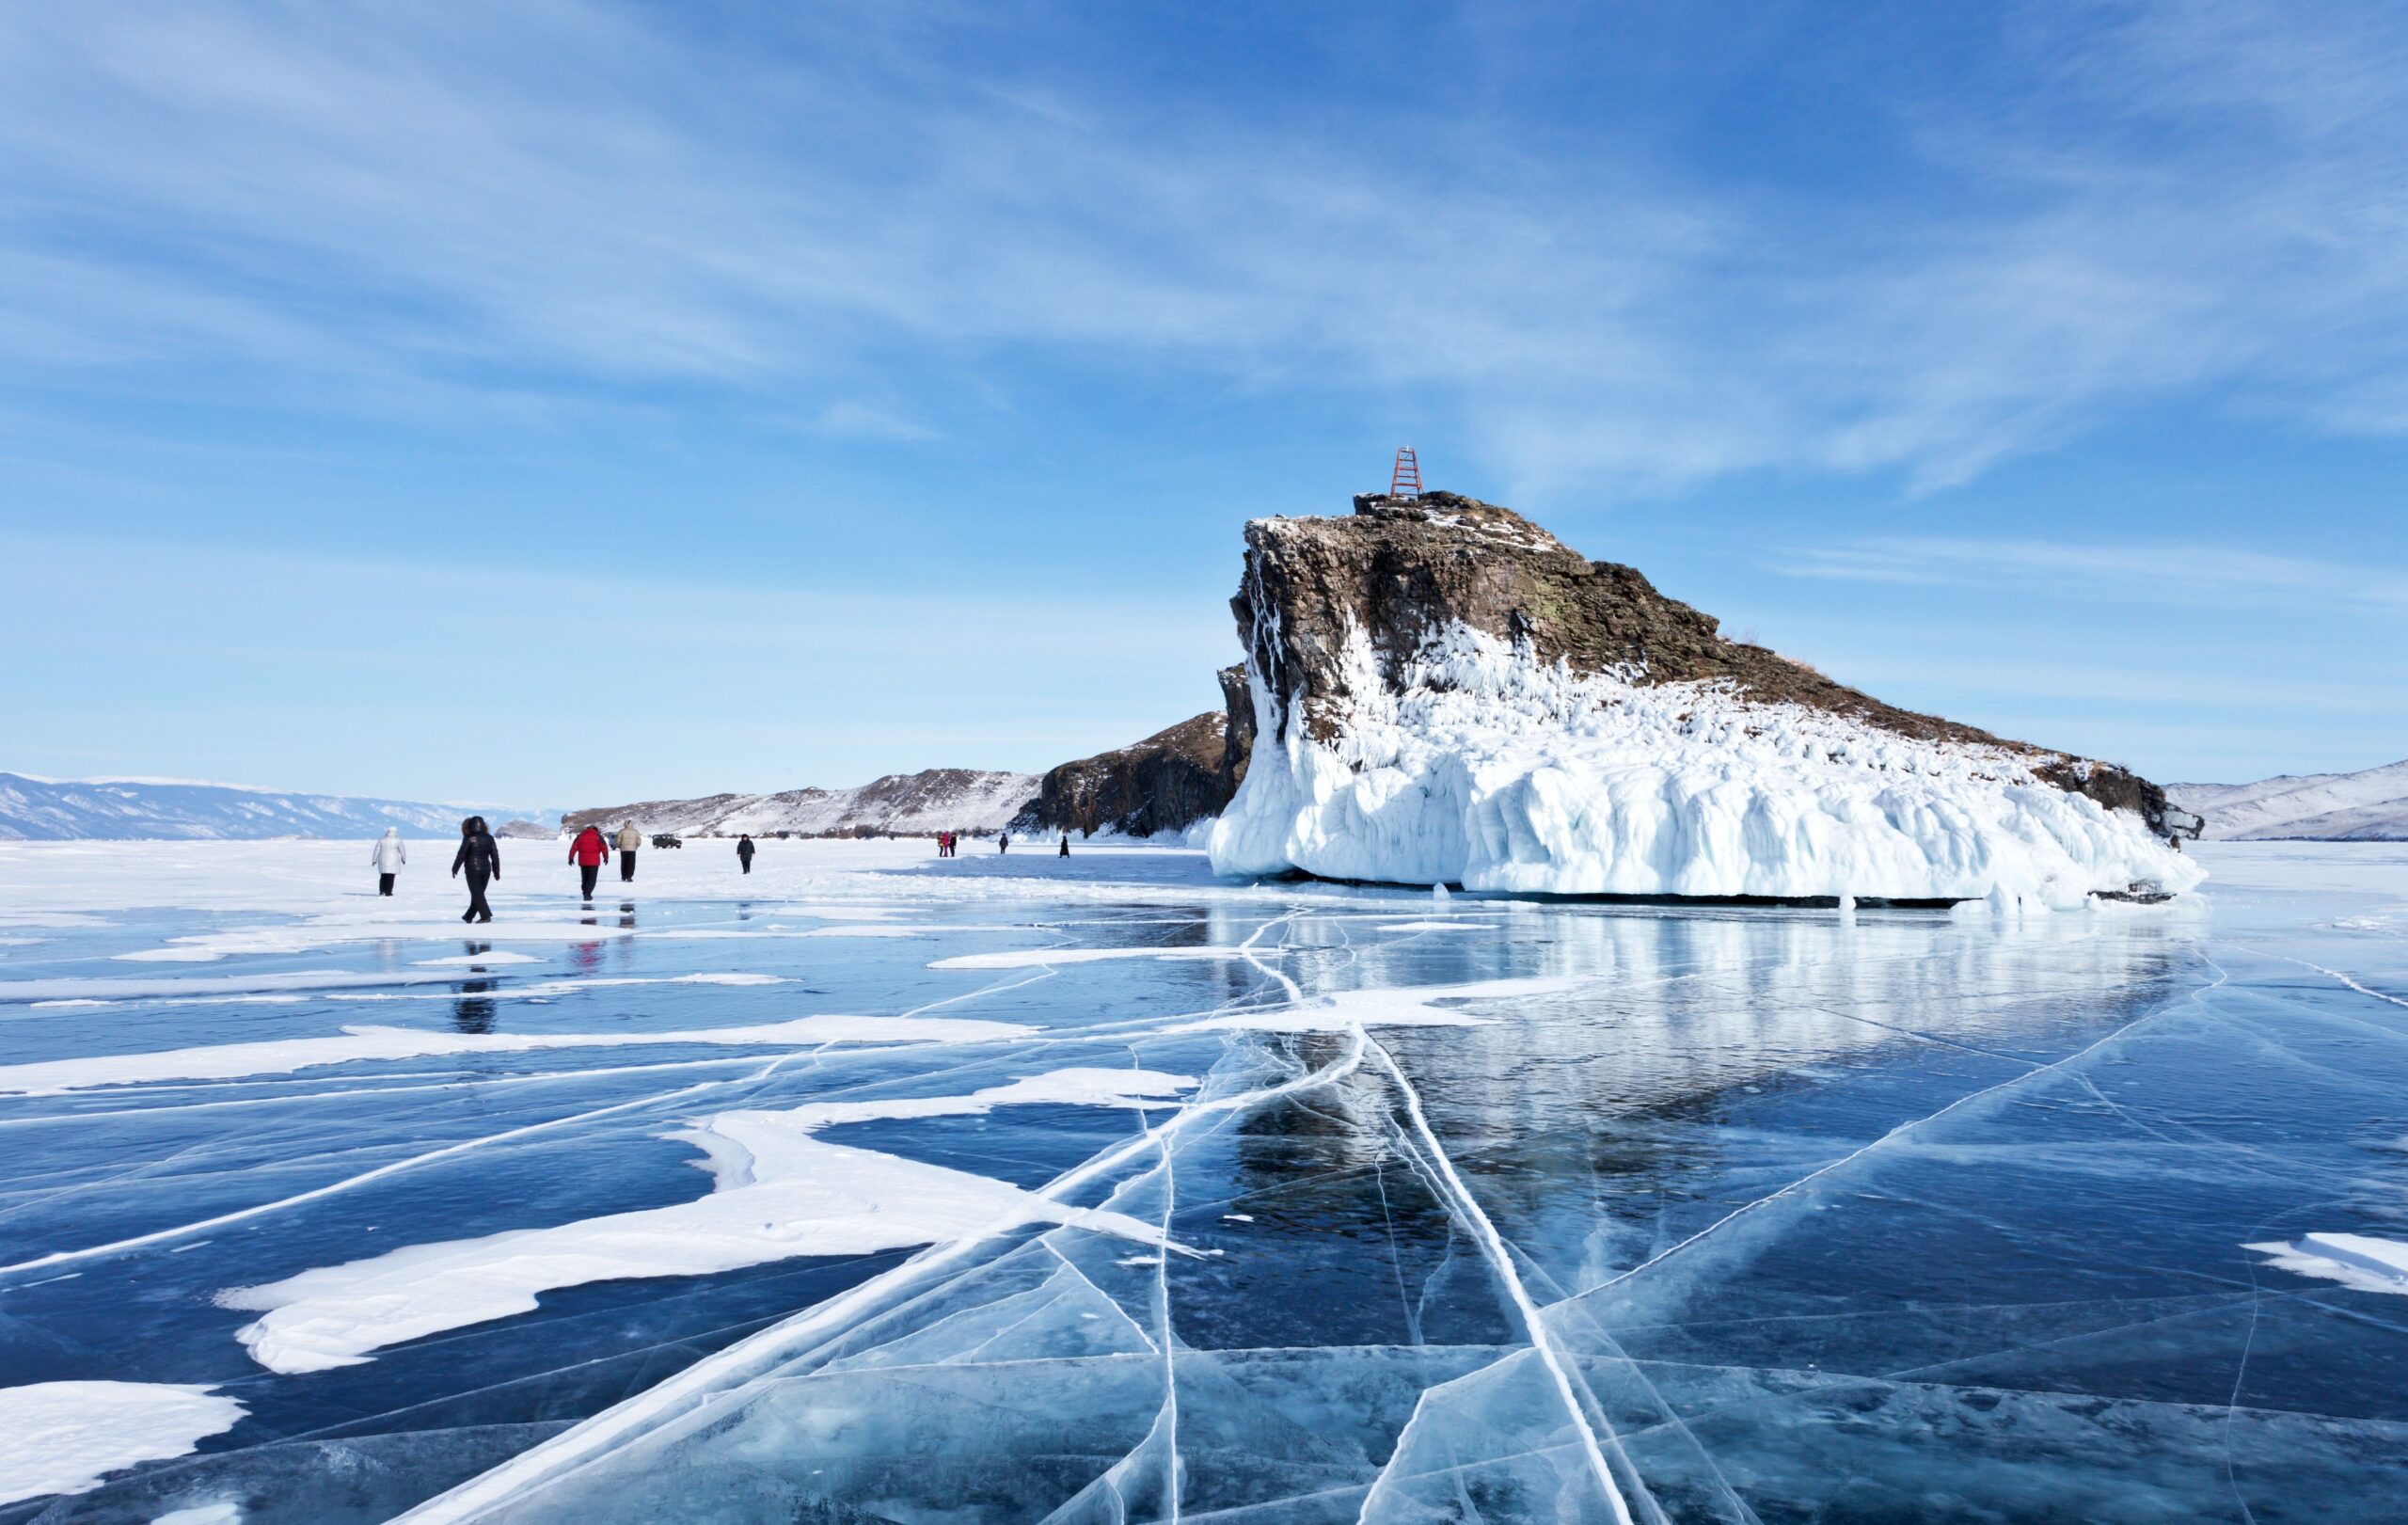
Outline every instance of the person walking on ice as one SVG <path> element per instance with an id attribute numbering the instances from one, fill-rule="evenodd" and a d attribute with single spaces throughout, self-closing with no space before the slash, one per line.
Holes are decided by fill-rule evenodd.
<path id="1" fill-rule="evenodd" d="M 470 899 L 462 920 L 489 923 L 494 917 L 484 894 L 488 880 L 499 881 L 499 869 L 498 845 L 487 829 L 483 817 L 472 817 L 462 822 L 462 840 L 451 871 L 455 879 L 466 871 Z"/>
<path id="2" fill-rule="evenodd" d="M 616 845 L 620 852 L 621 879 L 623 882 L 632 882 L 635 876 L 636 852 L 642 843 L 642 834 L 631 820 L 624 824 L 617 836 Z"/>
<path id="3" fill-rule="evenodd" d="M 1070 856 L 1068 830 L 1064 829 L 1060 838 L 1057 856 L 1066 857 Z"/>
<path id="4" fill-rule="evenodd" d="M 388 827 L 384 834 L 372 848 L 372 861 L 379 874 L 378 896 L 388 898 L 393 895 L 397 870 L 406 864 L 406 850 L 396 827 Z"/>
<path id="5" fill-rule="evenodd" d="M 999 854 L 1007 853 L 1010 839 L 1007 830 L 998 834 L 998 847 Z"/>
<path id="6" fill-rule="evenodd" d="M 752 839 L 748 834 L 740 834 L 736 850 L 743 874 L 748 875 L 752 872 L 752 863 L 756 849 Z"/>
<path id="7" fill-rule="evenodd" d="M 593 897 L 601 865 L 609 856 L 610 847 L 596 825 L 590 824 L 572 841 L 567 860 L 578 867 L 580 877 L 581 898 L 590 902 Z"/>

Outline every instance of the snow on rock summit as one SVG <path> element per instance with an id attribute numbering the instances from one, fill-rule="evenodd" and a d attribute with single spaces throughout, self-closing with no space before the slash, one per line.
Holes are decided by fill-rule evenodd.
<path id="1" fill-rule="evenodd" d="M 2129 771 L 1888 706 L 1763 647 L 1722 638 L 1714 618 L 1662 596 L 1634 567 L 1589 561 L 1513 511 L 1441 491 L 1411 499 L 1358 496 L 1353 516 L 1254 520 L 1236 612 L 1257 734 L 1244 780 L 1210 837 L 1213 866 L 1225 873 L 1307 872 L 1324 877 L 1529 893 L 1956 901 L 2074 908 L 2093 894 L 2150 897 L 2191 889 L 2204 874 L 2165 841 L 2163 791 Z"/>

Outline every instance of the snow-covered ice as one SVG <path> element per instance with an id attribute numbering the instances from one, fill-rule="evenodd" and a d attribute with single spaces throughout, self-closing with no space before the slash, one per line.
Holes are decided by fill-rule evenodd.
<path id="1" fill-rule="evenodd" d="M 656 1032 L 515 1034 L 485 1032 L 441 1032 L 372 1025 L 346 1026 L 340 1036 L 221 1044 L 163 1052 L 64 1059 L 0 1067 L 0 1095 L 45 1095 L 81 1088 L 186 1080 L 223 1080 L 367 1061 L 515 1053 L 571 1048 L 616 1048 L 640 1045 L 718 1045 L 791 1047 L 844 1043 L 952 1043 L 991 1040 L 1030 1031 L 1016 1025 L 972 1019 L 846 1016 L 831 1014 L 755 1025 Z"/>
<path id="2" fill-rule="evenodd" d="M 824 1519 L 2153 1520 L 2383 1519 L 2408 1492 L 2408 848 L 2211 843 L 2198 894 L 2079 915 L 1587 903 L 1214 877 L 1198 852 L 1128 849 L 936 862 L 924 843 L 769 843 L 747 881 L 712 852 L 648 853 L 634 886 L 581 907 L 566 868 L 506 880 L 492 928 L 459 927 L 455 885 L 428 873 L 378 904 L 348 842 L 0 847 L 0 922 L 55 918 L 0 967 L 0 1451 L 40 1460 L 0 1522 Z M 5 1392 L 88 1384 L 122 1388 L 120 1406 L 43 1406 L 57 1438 L 11 1452 Z M 911 938 L 795 936 L 843 925 L 909 927 Z"/>
<path id="3" fill-rule="evenodd" d="M 1387 685 L 1367 635 L 1356 627 L 1343 655 L 1354 705 L 1334 739 L 1315 740 L 1301 722 L 1281 725 L 1282 701 L 1257 675 L 1251 691 L 1260 734 L 1240 790 L 1210 836 L 1212 861 L 1224 873 L 1262 874 L 1300 868 L 1323 877 L 1525 893 L 1795 898 L 1987 899 L 2072 909 L 2093 892 L 2188 891 L 2202 876 L 2197 865 L 2152 837 L 2138 818 L 2038 781 L 2023 759 L 2003 749 L 1915 739 L 1827 712 L 1757 701 L 1715 683 L 1639 684 L 1614 675 L 1580 675 L 1461 625 L 1426 643 Z"/>
<path id="4" fill-rule="evenodd" d="M 2333 1280 L 2364 1291 L 2408 1295 L 2408 1242 L 2357 1233 L 2307 1233 L 2295 1240 L 2252 1244 L 2245 1247 L 2268 1256 L 2273 1265 L 2298 1275 Z"/>
<path id="5" fill-rule="evenodd" d="M 540 1294 L 605 1280 L 700 1275 L 804 1256 L 856 1256 L 889 1248 L 987 1236 L 1033 1221 L 1066 1223 L 1146 1243 L 1162 1243 L 1160 1230 L 1121 1214 L 1069 1207 L 986 1177 L 821 1141 L 795 1114 L 729 1113 L 684 1134 L 709 1161 L 716 1190 L 691 1202 L 457 1242 L 411 1246 L 373 1259 L 317 1269 L 277 1283 L 231 1291 L 220 1299 L 227 1308 L 270 1311 L 235 1335 L 259 1362 L 280 1373 L 314 1372 L 359 1361 L 368 1350 L 537 1309 Z"/>
<path id="6" fill-rule="evenodd" d="M 52 1494 L 80 1493 L 97 1486 L 104 1475 L 143 1463 L 184 1455 L 201 1439 L 228 1430 L 245 1415 L 243 1404 L 200 1386 L 100 1380 L 66 1380 L 0 1387 L 0 1504 Z"/>

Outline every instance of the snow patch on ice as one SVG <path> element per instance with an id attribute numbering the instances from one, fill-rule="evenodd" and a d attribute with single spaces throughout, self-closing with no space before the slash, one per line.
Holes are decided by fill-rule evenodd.
<path id="1" fill-rule="evenodd" d="M 751 1046 L 806 1046 L 829 1043 L 976 1042 L 1024 1036 L 1033 1029 L 1015 1024 L 972 1019 L 822 1015 L 767 1025 L 653 1033 L 467 1033 L 364 1025 L 344 1027 L 342 1036 L 277 1040 L 131 1055 L 91 1056 L 0 1066 L 0 1094 L 50 1095 L 96 1087 L 175 1081 L 232 1079 L 364 1061 L 561 1049 L 675 1044 Z"/>
<path id="2" fill-rule="evenodd" d="M 675 1135 L 702 1149 L 715 1190 L 695 1201 L 467 1240 L 417 1246 L 221 1295 L 224 1306 L 264 1312 L 237 1336 L 261 1365 L 286 1374 L 362 1363 L 368 1352 L 405 1341 L 533 1311 L 544 1292 L 603 1280 L 709 1274 L 802 1256 L 853 1255 L 991 1235 L 1029 1222 L 1073 1225 L 1161 1248 L 1170 1245 L 1160 1229 L 1115 1211 L 1070 1207 L 1001 1181 L 815 1138 L 813 1129 L 846 1118 L 810 1118 L 797 1112 L 729 1112 Z M 1140 1085 L 1186 1080 L 1137 1072 Z"/>
<path id="3" fill-rule="evenodd" d="M 142 1463 L 190 1454 L 200 1439 L 226 1431 L 245 1416 L 246 1406 L 208 1387 L 97 1380 L 50 1382 L 0 1389 L 0 1504 L 46 1495 L 81 1493 L 97 1486 L 105 1474 Z"/>
<path id="4" fill-rule="evenodd" d="M 509 922 L 482 928 L 465 934 L 457 915 L 383 918 L 351 913 L 313 916 L 292 924 L 238 929 L 170 938 L 165 946 L 114 955 L 119 961 L 205 962 L 218 961 L 229 955 L 261 955 L 309 952 L 351 943 L 395 941 L 458 941 L 465 935 L 494 943 L 585 943 L 634 935 L 629 929 L 586 921 Z"/>
<path id="5" fill-rule="evenodd" d="M 186 993 L 203 982 L 189 980 L 146 983 L 119 980 L 95 982 L 121 993 L 110 998 L 71 997 L 28 1002 L 28 1009 L 103 1008 L 135 1002 L 170 1002 L 189 1006 L 234 1005 L 256 1006 L 298 1004 L 306 1000 L 356 1003 L 400 1001 L 456 1000 L 455 976 L 406 976 L 404 983 L 441 986 L 434 990 L 364 991 L 340 988 L 321 989 L 327 981 L 314 975 L 297 981 L 313 992 L 310 996 L 260 992 L 256 978 L 206 981 L 213 988 L 232 990 L 234 993 L 196 995 Z M 498 988 L 482 993 L 484 1000 L 547 999 L 592 989 L 670 984 L 763 986 L 789 983 L 789 977 L 760 973 L 731 972 L 647 977 L 583 977 Z M 341 977 L 341 986 L 393 984 L 391 977 Z M 0 983 L 0 1003 L 11 999 L 7 986 Z"/>
<path id="6" fill-rule="evenodd" d="M 2243 1247 L 2267 1256 L 2272 1265 L 2304 1276 L 2335 1281 L 2360 1291 L 2408 1295 L 2408 1243 L 2372 1236 L 2349 1233 L 2308 1233 L 2296 1241 L 2246 1244 Z"/>
<path id="7" fill-rule="evenodd" d="M 340 970 L 273 971 L 239 976 L 155 978 L 68 977 L 0 982 L 0 1003 L 24 1001 L 40 1003 L 75 998 L 109 1000 L 139 998 L 182 998 L 220 995 L 245 996 L 296 990 L 335 990 L 445 982 L 459 977 L 433 972 L 376 974 Z"/>
<path id="8" fill-rule="evenodd" d="M 805 1104 L 786 1113 L 800 1126 L 813 1130 L 848 1122 L 985 1114 L 1001 1105 L 1044 1104 L 1140 1107 L 1167 1105 L 1180 1092 L 1196 1086 L 1195 1077 L 1148 1070 L 1073 1067 L 1016 1080 L 965 1095 Z"/>
<path id="9" fill-rule="evenodd" d="M 506 951 L 496 951 L 487 953 L 456 955 L 413 961 L 420 967 L 489 966 L 538 963 L 547 961 L 538 957 Z"/>
<path id="10" fill-rule="evenodd" d="M 1725 683 L 1638 684 L 1635 674 L 1582 675 L 1460 624 L 1433 637 L 1390 677 L 1362 629 L 1350 628 L 1344 659 L 1353 707 L 1333 741 L 1314 741 L 1279 696 L 1255 673 L 1253 698 L 1261 727 L 1245 779 L 1211 837 L 1212 864 L 1221 874 L 1256 875 L 1301 869 L 1324 877 L 1533 893 L 1798 898 L 1842 896 L 1998 900 L 2064 908 L 2141 882 L 2187 891 L 2205 876 L 2194 862 L 2156 841 L 2138 818 L 2037 780 L 2025 757 L 2002 748 L 1918 740 L 1824 711 L 1751 700 Z"/>

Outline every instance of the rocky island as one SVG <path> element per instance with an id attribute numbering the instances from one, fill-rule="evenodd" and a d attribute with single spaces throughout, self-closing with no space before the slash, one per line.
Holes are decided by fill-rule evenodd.
<path id="1" fill-rule="evenodd" d="M 1764 647 L 1723 638 L 1714 618 L 1660 594 L 1635 567 L 1588 560 L 1513 511 L 1441 491 L 1409 499 L 1360 496 L 1350 517 L 1258 519 L 1247 527 L 1244 584 L 1232 603 L 1244 646 L 1253 743 L 1246 775 L 1210 837 L 1213 866 L 1223 873 L 1283 873 L 1530 893 L 1945 901 L 1988 898 L 2005 905 L 2078 906 L 2090 895 L 2147 898 L 2190 888 L 2202 875 L 2164 839 L 2164 793 L 2126 770 L 1889 706 Z"/>

